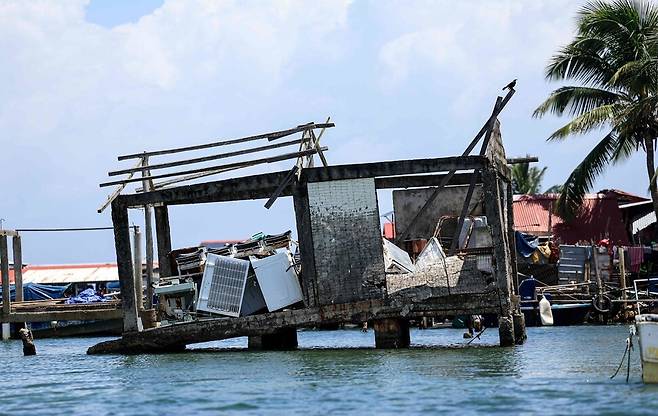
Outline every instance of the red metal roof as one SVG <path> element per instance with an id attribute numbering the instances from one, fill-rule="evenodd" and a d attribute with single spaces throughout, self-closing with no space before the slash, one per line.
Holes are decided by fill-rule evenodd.
<path id="1" fill-rule="evenodd" d="M 527 195 L 518 195 L 514 196 L 513 208 L 514 226 L 516 230 L 535 235 L 546 235 L 551 234 L 549 227 L 550 222 L 554 239 L 565 244 L 574 244 L 580 241 L 598 241 L 604 238 L 610 238 L 612 242 L 619 244 L 628 244 L 629 240 L 627 231 L 619 208 L 617 195 L 611 192 L 604 194 L 589 194 L 585 196 L 581 212 L 576 219 L 568 223 L 554 213 L 550 213 L 558 198 L 559 194 Z"/>

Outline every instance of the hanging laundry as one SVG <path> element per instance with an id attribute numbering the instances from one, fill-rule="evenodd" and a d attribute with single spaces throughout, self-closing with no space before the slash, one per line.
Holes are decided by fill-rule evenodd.
<path id="1" fill-rule="evenodd" d="M 636 247 L 629 247 L 628 252 L 630 260 L 630 268 L 631 272 L 635 273 L 639 272 L 642 263 L 644 258 L 644 249 L 641 245 Z"/>

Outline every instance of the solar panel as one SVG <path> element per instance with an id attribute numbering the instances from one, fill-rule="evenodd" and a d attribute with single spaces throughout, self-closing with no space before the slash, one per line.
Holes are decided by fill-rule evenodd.
<path id="1" fill-rule="evenodd" d="M 240 316 L 241 306 L 250 265 L 249 261 L 243 260 L 212 254 L 208 254 L 199 294 L 198 310 L 235 317 Z"/>

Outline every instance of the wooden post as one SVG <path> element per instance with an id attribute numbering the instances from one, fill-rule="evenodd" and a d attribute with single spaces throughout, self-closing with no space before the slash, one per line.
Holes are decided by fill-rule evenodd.
<path id="1" fill-rule="evenodd" d="M 138 310 L 143 310 L 143 284 L 142 265 L 141 232 L 139 227 L 135 225 L 134 230 L 133 243 L 134 247 L 133 252 L 133 258 L 134 264 L 133 269 L 135 285 L 136 306 Z"/>
<path id="2" fill-rule="evenodd" d="M 597 250 L 596 246 L 592 244 L 591 246 L 592 254 L 592 258 L 596 275 L 597 289 L 597 296 L 599 304 L 598 306 L 601 307 L 601 302 L 603 302 L 603 285 L 601 277 L 601 271 L 599 266 L 598 261 L 596 250 Z"/>
<path id="3" fill-rule="evenodd" d="M 410 344 L 410 337 L 408 321 L 403 319 L 388 318 L 376 320 L 373 323 L 375 335 L 375 347 L 379 349 L 389 349 L 408 348 Z"/>
<path id="4" fill-rule="evenodd" d="M 168 209 L 169 208 L 165 205 L 154 207 L 156 230 L 156 235 L 158 251 L 159 271 L 160 277 L 165 277 L 172 276 L 172 272 L 168 254 L 171 252 L 171 244 L 170 227 Z"/>
<path id="5" fill-rule="evenodd" d="M 258 350 L 295 350 L 298 346 L 297 332 L 295 327 L 291 327 L 289 328 L 284 328 L 276 330 L 275 332 L 270 334 L 254 335 L 248 337 L 248 348 Z"/>
<path id="6" fill-rule="evenodd" d="M 124 333 L 129 332 L 141 331 L 138 315 L 135 291 L 135 281 L 133 271 L 133 265 L 130 240 L 130 234 L 128 212 L 128 208 L 119 203 L 120 199 L 115 199 L 112 204 L 112 217 L 114 229 L 115 245 L 122 303 L 123 317 L 123 327 Z"/>
<path id="7" fill-rule="evenodd" d="M 514 293 L 519 295 L 518 286 L 519 286 L 518 275 L 518 268 L 517 259 L 516 244 L 513 213 L 513 193 L 511 180 L 506 183 L 507 222 L 508 240 L 508 245 L 510 253 L 513 279 L 512 280 L 514 287 Z"/>
<path id="8" fill-rule="evenodd" d="M 626 275 L 625 262 L 625 258 L 624 247 L 618 247 L 619 257 L 620 281 L 620 285 L 622 292 L 622 300 L 626 301 L 628 299 L 628 295 L 626 291 L 627 289 Z M 625 301 L 622 305 L 622 309 L 624 312 L 624 317 L 626 313 L 627 304 Z"/>
<path id="9" fill-rule="evenodd" d="M 490 166 L 482 170 L 482 174 L 485 209 L 488 223 L 492 233 L 494 264 L 494 275 L 496 279 L 500 307 L 499 324 L 500 346 L 512 346 L 515 342 L 513 321 L 511 307 L 511 279 L 512 269 L 509 261 L 511 256 L 506 241 L 506 232 L 501 203 L 502 201 L 497 171 Z"/>
<path id="10" fill-rule="evenodd" d="M 301 272 L 301 281 L 304 298 L 305 307 L 313 307 L 318 305 L 318 300 L 316 274 L 314 253 L 313 238 L 311 230 L 309 202 L 308 197 L 307 184 L 299 184 L 293 198 L 299 247 L 299 251 L 302 265 Z"/>
<path id="11" fill-rule="evenodd" d="M 10 299 L 10 286 L 9 271 L 8 248 L 8 242 L 7 235 L 2 234 L 0 237 L 0 268 L 2 287 L 2 311 L 5 316 L 9 315 L 11 310 Z"/>
<path id="12" fill-rule="evenodd" d="M 153 288 L 153 245 L 152 222 L 152 213 L 150 204 L 144 207 L 145 211 L 145 230 L 146 238 L 145 236 L 146 246 L 146 298 L 145 309 L 153 309 L 153 297 L 154 293 Z"/>
<path id="13" fill-rule="evenodd" d="M 18 234 L 12 237 L 13 261 L 14 266 L 13 268 L 14 272 L 15 288 L 15 302 L 21 302 L 24 300 L 23 293 L 22 266 L 23 268 L 22 259 L 22 255 L 21 238 Z"/>

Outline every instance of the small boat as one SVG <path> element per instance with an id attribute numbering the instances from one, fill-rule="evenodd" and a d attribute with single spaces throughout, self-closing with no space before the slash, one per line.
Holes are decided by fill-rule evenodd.
<path id="1" fill-rule="evenodd" d="M 640 314 L 635 317 L 636 332 L 638 336 L 642 369 L 642 378 L 645 383 L 658 383 L 658 314 Z"/>
<path id="2" fill-rule="evenodd" d="M 590 302 L 579 302 L 576 301 L 567 303 L 554 303 L 550 304 L 550 308 L 552 315 L 552 325 L 556 326 L 579 325 L 585 323 L 589 312 L 591 311 L 592 305 Z M 542 321 L 540 311 L 540 302 L 537 297 L 536 288 L 537 281 L 532 277 L 522 280 L 519 286 L 519 291 L 521 299 L 521 311 L 524 315 L 526 326 L 542 326 Z M 552 300 L 550 294 L 544 293 L 544 298 L 549 302 Z"/>

